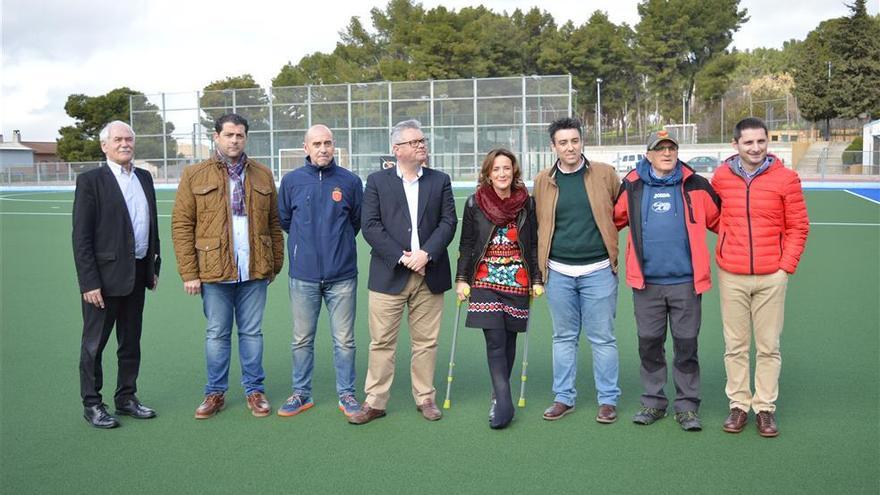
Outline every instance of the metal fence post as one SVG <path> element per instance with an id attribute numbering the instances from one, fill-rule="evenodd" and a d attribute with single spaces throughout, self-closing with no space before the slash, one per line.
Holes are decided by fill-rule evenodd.
<path id="1" fill-rule="evenodd" d="M 473 85 L 473 138 L 474 142 L 473 147 L 473 153 L 472 172 L 477 173 L 477 163 L 479 152 L 478 139 L 479 141 L 478 120 L 478 88 L 477 79 L 473 78 Z"/>
<path id="2" fill-rule="evenodd" d="M 167 183 L 168 156 L 167 147 L 168 146 L 167 139 L 167 116 L 166 111 L 165 92 L 161 93 L 162 109 L 162 121 L 163 143 L 163 177 Z"/>
<path id="3" fill-rule="evenodd" d="M 274 138 L 275 131 L 274 128 L 274 97 L 273 88 L 269 87 L 267 90 L 267 101 L 269 113 L 269 133 L 270 155 L 270 167 L 273 171 L 275 168 L 272 161 L 276 160 L 277 149 L 275 149 Z M 280 182 L 281 176 L 280 160 L 278 160 L 278 173 L 277 178 Z"/>

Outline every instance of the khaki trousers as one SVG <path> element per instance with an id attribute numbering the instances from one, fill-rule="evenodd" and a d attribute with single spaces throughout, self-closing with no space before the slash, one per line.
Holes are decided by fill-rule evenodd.
<path id="1" fill-rule="evenodd" d="M 431 293 L 422 276 L 413 272 L 401 293 L 394 296 L 369 290 L 369 325 L 371 338 L 368 369 L 365 382 L 366 402 L 374 409 L 386 409 L 394 376 L 397 341 L 404 307 L 408 307 L 411 348 L 411 368 L 412 396 L 418 406 L 428 399 L 435 400 L 435 390 L 433 382 L 444 295 Z"/>
<path id="2" fill-rule="evenodd" d="M 775 402 L 778 396 L 778 381 L 781 368 L 780 337 L 783 330 L 785 297 L 788 279 L 788 274 L 782 270 L 766 275 L 738 275 L 718 269 L 719 287 L 725 349 L 724 359 L 727 376 L 726 391 L 731 406 L 746 411 L 775 411 Z M 756 363 L 753 396 L 750 386 L 750 345 L 753 332 L 756 350 Z"/>

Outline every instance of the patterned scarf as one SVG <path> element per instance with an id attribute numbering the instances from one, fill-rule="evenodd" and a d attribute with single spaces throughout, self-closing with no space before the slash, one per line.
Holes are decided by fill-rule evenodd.
<path id="1" fill-rule="evenodd" d="M 509 223 L 515 220 L 529 196 L 528 192 L 525 187 L 516 187 L 512 188 L 510 197 L 503 199 L 499 197 L 492 186 L 483 185 L 477 188 L 475 196 L 477 204 L 489 220 L 494 224 L 498 226 L 505 226 Z"/>
<path id="2" fill-rule="evenodd" d="M 237 162 L 233 162 L 231 158 L 228 157 L 217 149 L 217 159 L 226 166 L 227 174 L 233 182 L 232 200 L 231 201 L 233 215 L 238 216 L 246 216 L 245 199 L 243 183 L 244 179 L 244 169 L 247 159 L 246 153 L 242 152 Z"/>

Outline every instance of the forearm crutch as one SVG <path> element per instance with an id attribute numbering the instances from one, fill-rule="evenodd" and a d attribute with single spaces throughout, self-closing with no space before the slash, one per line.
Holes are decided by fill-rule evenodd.
<path id="1" fill-rule="evenodd" d="M 529 330 L 531 319 L 531 307 L 534 300 L 530 300 L 529 317 L 527 321 L 526 329 L 524 337 L 525 342 L 524 343 L 523 358 L 521 376 L 521 384 L 520 397 L 518 403 L 518 407 L 522 408 L 526 406 L 525 391 L 527 378 L 528 356 Z"/>
<path id="2" fill-rule="evenodd" d="M 447 386 L 445 399 L 443 405 L 444 409 L 451 409 L 451 403 L 450 396 L 452 383 L 454 379 L 454 373 L 456 344 L 459 327 L 462 300 L 457 299 L 457 308 L 453 334 L 451 347 L 451 351 L 448 371 L 447 380 Z"/>

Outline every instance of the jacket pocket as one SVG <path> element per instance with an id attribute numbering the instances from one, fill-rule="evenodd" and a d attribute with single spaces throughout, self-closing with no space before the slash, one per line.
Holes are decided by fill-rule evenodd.
<path id="1" fill-rule="evenodd" d="M 198 259 L 200 278 L 217 278 L 221 276 L 221 262 L 220 237 L 213 237 L 211 238 L 197 238 L 195 243 Z"/>
<path id="2" fill-rule="evenodd" d="M 216 210 L 220 208 L 222 203 L 221 196 L 218 190 L 220 188 L 215 184 L 203 184 L 192 187 L 196 202 L 197 211 L 205 211 Z"/>
<path id="3" fill-rule="evenodd" d="M 259 251 L 255 265 L 255 269 L 259 275 L 269 275 L 274 273 L 274 257 L 272 237 L 268 235 L 260 235 Z"/>
<path id="4" fill-rule="evenodd" d="M 100 263 L 105 262 L 116 261 L 116 252 L 96 252 L 94 256 L 96 261 Z"/>
<path id="5" fill-rule="evenodd" d="M 270 208 L 272 189 L 268 187 L 260 185 L 254 185 L 252 189 L 254 193 L 251 198 L 252 205 L 255 210 L 264 211 L 268 211 Z"/>

